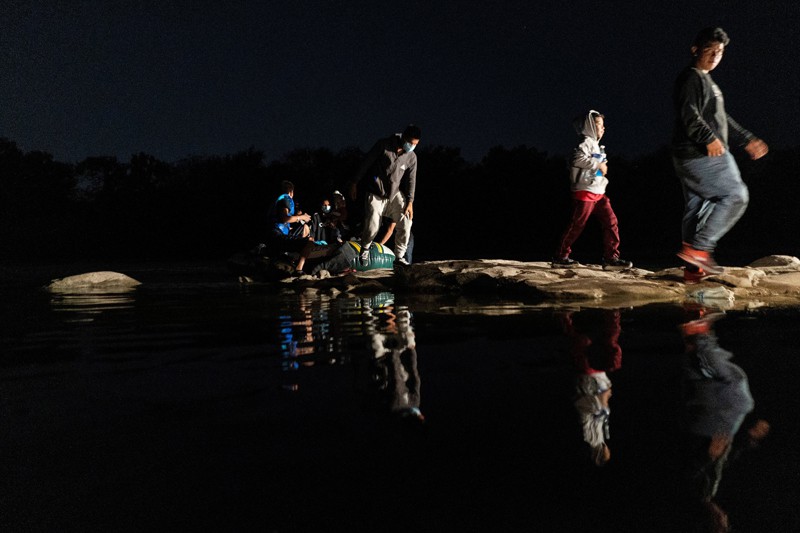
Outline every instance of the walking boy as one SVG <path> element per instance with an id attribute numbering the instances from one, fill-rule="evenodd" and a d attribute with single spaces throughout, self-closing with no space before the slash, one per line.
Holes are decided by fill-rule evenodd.
<path id="1" fill-rule="evenodd" d="M 728 135 L 746 150 L 752 159 L 758 159 L 768 152 L 767 145 L 732 119 L 725 111 L 722 93 L 709 74 L 720 62 L 729 38 L 721 28 L 705 28 L 698 33 L 691 48 L 692 63 L 682 71 L 676 80 L 673 97 L 676 118 L 672 144 L 673 165 L 683 188 L 685 207 L 682 223 L 683 248 L 676 255 L 688 263 L 684 273 L 686 283 L 695 283 L 707 275 L 723 273 L 723 268 L 716 263 L 713 256 L 718 240 L 732 228 L 743 214 L 749 201 L 749 192 L 741 177 L 738 167 L 729 150 Z"/>
<path id="2" fill-rule="evenodd" d="M 578 239 L 590 217 L 594 215 L 599 221 L 602 227 L 603 249 L 603 270 L 621 270 L 633 267 L 632 262 L 620 259 L 618 247 L 620 243 L 617 218 L 605 193 L 608 182 L 605 149 L 599 143 L 605 131 L 603 115 L 591 109 L 586 116 L 575 119 L 574 124 L 576 131 L 582 138 L 572 157 L 570 173 L 570 181 L 573 200 L 573 206 L 571 219 L 561 239 L 560 245 L 550 265 L 554 268 L 575 266 L 579 263 L 569 257 L 572 244 Z"/>

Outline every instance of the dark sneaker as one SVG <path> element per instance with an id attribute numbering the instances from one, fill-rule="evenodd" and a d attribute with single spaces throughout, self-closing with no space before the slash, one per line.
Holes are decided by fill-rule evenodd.
<path id="1" fill-rule="evenodd" d="M 694 267 L 693 269 L 688 267 L 684 269 L 683 277 L 684 283 L 688 285 L 695 284 L 699 283 L 710 276 L 710 274 L 701 268 Z"/>
<path id="2" fill-rule="evenodd" d="M 579 266 L 579 262 L 568 257 L 562 258 L 553 258 L 551 262 L 551 268 L 569 268 Z"/>
<path id="3" fill-rule="evenodd" d="M 717 264 L 710 252 L 701 250 L 697 250 L 685 243 L 684 243 L 683 247 L 676 255 L 683 260 L 705 271 L 709 274 L 720 274 L 724 272 L 724 268 Z"/>
<path id="4" fill-rule="evenodd" d="M 369 248 L 362 248 L 362 249 L 359 256 L 359 261 L 361 266 L 365 267 L 369 265 L 370 261 L 370 253 Z"/>
<path id="5" fill-rule="evenodd" d="M 603 270 L 622 270 L 629 269 L 633 267 L 633 262 L 625 260 L 618 257 L 613 257 L 612 259 L 603 259 Z"/>
<path id="6" fill-rule="evenodd" d="M 400 257 L 402 258 L 398 258 L 395 260 L 395 264 L 398 264 L 402 266 L 407 266 L 409 265 L 408 261 L 404 258 Z"/>

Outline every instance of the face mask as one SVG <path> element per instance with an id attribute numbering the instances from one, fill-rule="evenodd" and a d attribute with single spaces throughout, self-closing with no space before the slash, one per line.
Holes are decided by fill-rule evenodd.
<path id="1" fill-rule="evenodd" d="M 409 153 L 413 152 L 416 146 L 416 145 L 411 144 L 410 142 L 404 142 L 403 146 L 403 150 L 407 153 Z"/>
<path id="2" fill-rule="evenodd" d="M 331 209 L 331 206 L 329 205 L 324 205 L 326 206 L 322 206 L 322 212 L 325 213 L 329 213 Z"/>

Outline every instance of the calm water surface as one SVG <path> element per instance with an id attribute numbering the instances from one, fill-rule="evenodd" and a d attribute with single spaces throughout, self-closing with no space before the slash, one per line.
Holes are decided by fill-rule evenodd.
<path id="1" fill-rule="evenodd" d="M 26 287 L 3 286 L 0 380 L 0 528 L 4 531 L 617 531 L 708 531 L 708 521 L 729 522 L 734 531 L 800 531 L 798 511 L 800 428 L 798 389 L 800 330 L 798 308 L 709 313 L 689 306 L 649 306 L 632 309 L 557 309 L 490 300 L 282 291 L 263 285 L 169 280 L 149 283 L 124 294 L 54 295 Z"/>

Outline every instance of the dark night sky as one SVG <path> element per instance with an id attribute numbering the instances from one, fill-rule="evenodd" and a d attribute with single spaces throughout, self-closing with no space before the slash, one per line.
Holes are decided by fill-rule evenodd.
<path id="1" fill-rule="evenodd" d="M 677 72 L 688 62 L 688 49 L 698 28 L 720 24 L 733 40 L 714 76 L 724 92 L 729 114 L 775 147 L 798 145 L 799 80 L 796 46 L 800 23 L 800 1 L 625 2 L 443 1 L 364 2 L 360 0 L 238 2 L 171 1 L 35 2 L 0 0 L 0 136 L 16 141 L 23 150 L 46 150 L 62 161 L 75 162 L 94 155 L 117 155 L 122 161 L 142 150 L 168 162 L 194 155 L 221 155 L 255 147 L 274 160 L 295 147 L 368 148 L 375 139 L 416 121 L 423 129 L 423 143 L 459 147 L 468 160 L 478 160 L 493 146 L 529 145 L 551 152 L 565 152 L 575 143 L 569 119 L 591 107 L 607 114 L 606 142 L 610 153 L 645 154 L 668 142 L 672 117 L 669 92 Z"/>

